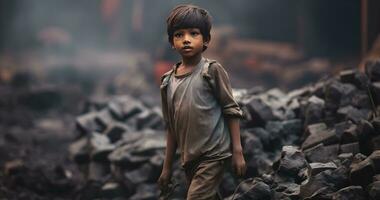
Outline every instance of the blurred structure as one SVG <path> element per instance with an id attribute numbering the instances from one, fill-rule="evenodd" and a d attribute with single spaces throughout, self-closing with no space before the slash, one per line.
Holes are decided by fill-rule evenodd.
<path id="1" fill-rule="evenodd" d="M 0 137 L 0 198 L 5 194 L 11 198 L 34 199 L 74 199 L 79 195 L 95 195 L 101 185 L 96 182 L 88 182 L 68 157 L 67 147 L 79 137 L 74 133 L 76 116 L 89 112 L 99 124 L 99 116 L 107 117 L 111 97 L 128 94 L 136 103 L 127 100 L 123 103 L 127 109 L 139 104 L 143 104 L 139 117 L 132 121 L 139 130 L 150 128 L 147 124 L 159 124 L 159 77 L 181 58 L 170 48 L 166 34 L 166 16 L 175 5 L 189 2 L 182 0 L 160 1 L 138 0 L 102 0 L 98 1 L 80 0 L 2 0 L 0 4 Z M 377 60 L 380 56 L 380 0 L 233 0 L 193 0 L 192 3 L 208 9 L 213 17 L 212 41 L 205 55 L 222 63 L 229 72 L 234 88 L 245 88 L 236 92 L 240 99 L 250 100 L 246 106 L 252 117 L 245 122 L 260 123 L 260 118 L 267 117 L 261 123 L 268 122 L 269 125 L 252 124 L 246 128 L 261 126 L 251 134 L 252 128 L 244 134 L 246 144 L 263 149 L 247 148 L 247 155 L 259 155 L 261 159 L 250 157 L 252 162 L 249 176 L 262 175 L 281 150 L 280 146 L 293 144 L 293 139 L 300 140 L 299 135 L 284 134 L 289 126 L 297 128 L 299 134 L 304 133 L 303 126 L 325 119 L 328 126 L 346 119 L 356 122 L 360 119 L 369 120 L 363 125 L 379 127 L 379 118 L 367 119 L 367 111 L 375 115 L 379 110 L 373 112 L 367 92 L 373 92 L 379 106 L 379 79 L 372 80 L 371 90 L 357 85 L 366 82 L 364 76 L 355 70 L 339 72 L 343 69 L 362 67 L 363 72 L 366 60 Z M 149 187 L 142 187 L 136 194 L 145 194 L 145 190 L 151 190 L 147 194 L 156 194 L 154 176 L 146 176 L 145 167 L 127 176 L 143 178 L 135 180 L 143 182 L 149 180 Z M 112 182 L 102 189 L 102 195 L 113 195 L 123 188 Z M 379 145 L 380 135 L 360 138 L 360 142 L 373 142 L 373 152 Z M 147 167 L 155 174 L 160 165 L 160 153 Z M 234 182 L 223 183 L 225 196 L 232 194 L 235 188 Z M 344 142 L 353 142 L 343 150 L 357 147 L 349 130 Z M 341 108 L 339 112 L 321 108 L 321 104 Z M 119 137 L 122 132 L 118 128 L 107 130 Z M 378 78 L 378 67 L 370 70 Z M 92 105 L 94 110 L 81 110 L 87 106 Z M 326 94 L 325 84 L 332 93 Z M 294 149 L 284 148 L 285 154 Z M 340 73 L 339 79 L 330 77 Z M 116 121 L 106 121 L 109 126 Z M 287 118 L 275 118 L 280 114 Z M 335 129 L 343 131 L 339 124 Z M 342 96 L 342 101 L 334 99 Z M 357 172 L 367 172 L 365 168 Z M 265 98 L 259 101 L 255 97 Z M 286 102 L 288 98 L 295 101 Z M 290 184 L 289 189 L 296 185 Z M 98 168 L 91 165 L 93 170 Z M 329 153 L 328 149 L 322 152 Z"/>

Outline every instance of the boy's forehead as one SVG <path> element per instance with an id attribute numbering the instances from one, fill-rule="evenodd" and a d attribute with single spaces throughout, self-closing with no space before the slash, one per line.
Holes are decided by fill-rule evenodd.
<path id="1" fill-rule="evenodd" d="M 190 31 L 200 31 L 200 29 L 195 27 L 192 27 L 188 28 L 184 28 L 176 29 L 175 32 Z"/>

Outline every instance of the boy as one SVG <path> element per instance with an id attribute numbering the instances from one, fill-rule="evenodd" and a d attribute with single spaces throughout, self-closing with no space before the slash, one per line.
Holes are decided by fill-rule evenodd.
<path id="1" fill-rule="evenodd" d="M 244 175 L 246 166 L 242 151 L 238 118 L 242 117 L 242 112 L 232 95 L 232 91 L 227 73 L 219 63 L 202 57 L 202 53 L 206 50 L 211 38 L 210 34 L 211 26 L 210 16 L 206 10 L 192 5 L 181 5 L 174 8 L 167 19 L 167 32 L 169 41 L 173 49 L 181 55 L 182 61 L 174 65 L 173 69 L 162 76 L 161 85 L 162 111 L 167 128 L 167 144 L 163 169 L 158 183 L 162 190 L 169 184 L 171 176 L 171 167 L 174 155 L 178 146 L 181 156 L 181 164 L 184 169 L 188 183 L 187 200 L 211 199 L 218 199 L 217 189 L 223 177 L 226 162 L 232 160 L 232 165 L 238 177 Z"/>

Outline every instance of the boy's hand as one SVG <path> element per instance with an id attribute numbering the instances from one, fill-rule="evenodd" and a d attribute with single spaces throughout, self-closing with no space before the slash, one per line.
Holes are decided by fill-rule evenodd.
<path id="1" fill-rule="evenodd" d="M 246 165 L 244 157 L 242 151 L 234 151 L 232 155 L 232 166 L 235 171 L 235 174 L 240 177 L 244 176 L 246 171 Z"/>
<path id="2" fill-rule="evenodd" d="M 172 171 L 163 169 L 161 174 L 157 182 L 161 190 L 165 190 L 170 182 L 171 178 L 171 172 Z"/>

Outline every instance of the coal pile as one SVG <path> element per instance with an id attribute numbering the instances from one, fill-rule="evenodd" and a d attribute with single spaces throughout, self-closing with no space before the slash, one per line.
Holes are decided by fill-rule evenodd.
<path id="1" fill-rule="evenodd" d="M 59 196 L 62 199 L 73 199 L 77 190 L 79 189 L 81 182 L 75 165 L 66 158 L 67 145 L 73 140 L 71 133 L 73 126 L 71 122 L 76 114 L 73 110 L 78 110 L 73 106 L 66 105 L 78 105 L 84 98 L 81 91 L 76 87 L 72 85 L 61 86 L 42 82 L 37 82 L 35 77 L 30 72 L 18 72 L 11 77 L 10 81 L 0 84 L 0 92 L 1 96 L 0 107 L 0 199 L 54 199 Z"/>
<path id="2" fill-rule="evenodd" d="M 227 172 L 219 189 L 224 199 L 379 199 L 380 116 L 380 81 L 380 62 L 367 63 L 365 74 L 355 70 L 344 70 L 335 77 L 325 78 L 312 85 L 285 93 L 278 89 L 265 91 L 259 88 L 248 90 L 235 90 L 234 94 L 245 113 L 245 118 L 241 123 L 242 143 L 248 169 L 244 182 L 235 178 L 231 172 Z M 140 101 L 129 96 L 119 96 L 108 99 L 93 99 L 86 105 L 84 113 L 76 118 L 78 138 L 70 147 L 71 156 L 87 179 L 88 187 L 83 188 L 81 199 L 105 198 L 134 199 L 157 199 L 159 195 L 156 181 L 160 173 L 164 157 L 165 136 L 160 107 L 148 107 Z M 185 193 L 183 173 L 176 162 L 173 177 L 173 189 L 170 194 L 164 194 L 172 199 L 183 199 Z"/>
<path id="3" fill-rule="evenodd" d="M 258 138 L 255 143 L 244 140 L 246 155 L 252 155 L 257 157 L 259 152 L 268 144 L 278 147 L 282 144 L 280 156 L 271 166 L 271 171 L 264 173 L 259 172 L 257 177 L 248 179 L 241 183 L 233 195 L 233 199 L 346 199 L 379 199 L 379 179 L 380 169 L 378 163 L 380 151 L 379 141 L 380 135 L 379 118 L 380 108 L 379 77 L 380 61 L 367 62 L 365 74 L 354 70 L 347 70 L 340 72 L 339 76 L 325 79 L 312 85 L 281 95 L 278 91 L 271 95 L 255 95 L 241 95 L 240 100 L 247 111 L 248 119 L 253 119 L 244 122 L 244 128 L 252 131 L 244 138 Z M 283 128 L 286 121 L 299 120 L 302 129 Z M 282 135 L 277 138 L 287 142 L 295 142 L 291 145 L 270 139 L 274 138 L 276 133 Z M 247 156 L 248 165 L 251 169 L 258 164 L 250 166 L 250 157 Z M 266 131 L 271 134 L 262 134 Z M 274 98 L 275 102 L 271 103 Z"/>
<path id="4" fill-rule="evenodd" d="M 160 108 L 158 107 L 149 108 L 141 102 L 129 96 L 116 96 L 118 97 L 104 99 L 98 98 L 93 98 L 86 104 L 84 114 L 77 117 L 76 124 L 78 135 L 78 139 L 72 143 L 69 149 L 71 157 L 79 166 L 86 178 L 89 187 L 84 187 L 79 199 L 92 199 L 99 198 L 112 199 L 116 198 L 125 199 L 157 199 L 158 195 L 158 190 L 156 182 L 161 172 L 161 167 L 164 156 L 165 141 L 164 126 Z"/>

